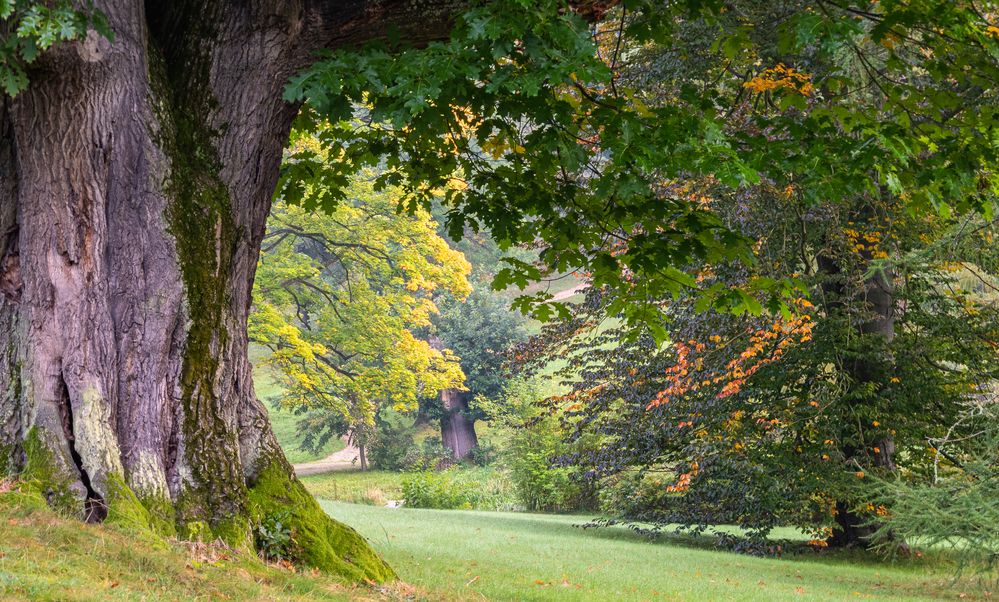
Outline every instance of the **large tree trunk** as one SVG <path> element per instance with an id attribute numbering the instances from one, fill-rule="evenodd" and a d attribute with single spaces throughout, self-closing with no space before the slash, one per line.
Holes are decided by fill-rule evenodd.
<path id="1" fill-rule="evenodd" d="M 819 268 L 828 278 L 824 288 L 836 300 L 835 305 L 843 308 L 847 305 L 861 309 L 865 316 L 855 329 L 860 336 L 880 341 L 874 353 L 868 353 L 844 366 L 854 383 L 853 391 L 867 391 L 871 384 L 882 384 L 891 377 L 893 358 L 882 351 L 895 339 L 895 292 L 891 274 L 880 271 L 870 271 L 862 278 L 859 291 L 851 291 L 842 270 L 835 260 L 820 256 L 818 263 Z M 850 503 L 841 500 L 836 502 L 836 527 L 829 544 L 839 547 L 867 546 L 875 529 L 870 523 L 870 518 L 857 513 Z M 863 448 L 855 445 L 844 446 L 842 452 L 848 461 L 878 469 L 895 470 L 894 456 L 895 446 L 893 438 L 889 435 L 867 443 Z M 868 403 L 864 396 L 850 396 L 845 402 L 857 406 Z M 871 254 L 868 249 L 861 254 L 864 271 L 870 270 Z"/>
<path id="2" fill-rule="evenodd" d="M 456 2 L 439 0 L 430 7 L 402 1 L 302 2 L 134 2 L 111 0 L 95 3 L 108 17 L 116 36 L 113 44 L 95 34 L 45 53 L 32 68 L 30 88 L 13 100 L 0 96 L 0 469 L 36 481 L 51 501 L 89 520 L 129 519 L 188 536 L 209 533 L 239 545 L 251 542 L 253 525 L 285 505 L 295 511 L 304 561 L 358 578 L 385 579 L 392 573 L 353 531 L 329 521 L 293 476 L 269 426 L 265 409 L 254 395 L 245 333 L 255 267 L 283 149 L 297 108 L 281 101 L 286 80 L 309 61 L 315 49 L 373 39 L 397 24 L 425 38 L 440 36 Z"/>
<path id="3" fill-rule="evenodd" d="M 455 389 L 446 389 L 441 392 L 441 397 L 443 413 L 441 417 L 441 428 L 442 440 L 444 447 L 451 451 L 454 460 L 464 460 L 478 444 L 473 421 L 471 417 L 468 402 L 469 392 Z"/>

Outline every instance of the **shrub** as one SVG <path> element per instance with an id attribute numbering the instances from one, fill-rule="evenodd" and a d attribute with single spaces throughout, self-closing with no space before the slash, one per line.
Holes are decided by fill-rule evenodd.
<path id="1" fill-rule="evenodd" d="M 479 445 L 472 449 L 467 457 L 469 462 L 477 466 L 483 467 L 487 466 L 496 460 L 497 454 L 496 446 L 484 443 L 480 443 Z"/>
<path id="2" fill-rule="evenodd" d="M 415 441 L 415 431 L 412 427 L 404 426 L 394 427 L 387 424 L 382 426 L 369 446 L 369 459 L 373 467 L 384 470 L 396 471 L 411 470 L 434 470 L 447 468 L 455 463 L 450 450 L 444 447 L 440 437 L 428 437 L 418 446 Z"/>
<path id="3" fill-rule="evenodd" d="M 519 499 L 529 510 L 551 512 L 572 512 L 592 507 L 592 497 L 576 476 L 576 469 L 572 467 L 558 467 L 552 465 L 553 454 L 544 449 L 523 449 L 533 445 L 522 442 L 520 447 L 514 447 L 510 464 L 512 477 Z"/>
<path id="4" fill-rule="evenodd" d="M 414 428 L 404 426 L 394 427 L 386 423 L 379 430 L 368 446 L 368 458 L 374 468 L 396 471 L 408 469 L 417 461 L 420 454 L 414 442 Z"/>
<path id="5" fill-rule="evenodd" d="M 549 384 L 537 379 L 512 381 L 502 399 L 491 400 L 479 397 L 477 401 L 495 426 L 507 435 L 508 443 L 502 457 L 502 463 L 509 469 L 514 489 L 520 502 L 528 511 L 569 512 L 596 508 L 595 486 L 583 479 L 581 468 L 559 465 L 562 459 L 573 455 L 582 449 L 582 444 L 567 444 L 567 427 L 560 412 L 553 413 L 539 401 L 554 393 Z"/>
<path id="6" fill-rule="evenodd" d="M 425 470 L 442 470 L 450 467 L 454 465 L 455 461 L 451 451 L 444 446 L 440 437 L 428 437 L 423 441 L 421 449 L 421 456 L 416 467 Z"/>
<path id="7" fill-rule="evenodd" d="M 292 530 L 289 524 L 290 512 L 286 510 L 266 516 L 257 528 L 256 537 L 257 548 L 266 559 L 273 560 L 285 560 L 293 557 L 294 543 Z"/>
<path id="8" fill-rule="evenodd" d="M 448 509 L 473 509 L 479 501 L 478 487 L 476 483 L 459 478 L 456 470 L 448 470 L 440 472 L 426 470 L 412 473 L 403 479 L 402 485 L 404 502 L 406 506 L 417 508 Z"/>
<path id="9" fill-rule="evenodd" d="M 928 483 L 902 478 L 872 478 L 873 498 L 883 505 L 875 507 L 875 520 L 871 520 L 879 528 L 874 537 L 877 546 L 888 551 L 898 550 L 900 542 L 910 541 L 923 546 L 949 549 L 957 561 L 959 568 L 990 574 L 999 580 L 999 402 L 990 399 L 980 403 L 972 404 L 943 438 L 932 440 L 934 460 L 934 478 Z"/>

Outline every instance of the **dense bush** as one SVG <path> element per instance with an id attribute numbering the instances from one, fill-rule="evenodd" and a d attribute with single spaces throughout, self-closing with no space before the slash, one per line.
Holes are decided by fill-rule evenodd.
<path id="1" fill-rule="evenodd" d="M 418 508 L 503 510 L 508 511 L 523 510 L 524 506 L 517 503 L 517 495 L 509 475 L 502 471 L 492 470 L 451 468 L 443 471 L 425 470 L 407 474 L 402 480 L 402 493 L 405 505 Z"/>
<path id="2" fill-rule="evenodd" d="M 566 443 L 567 436 L 561 414 L 538 404 L 550 394 L 541 379 L 531 380 L 520 379 L 511 382 L 502 399 L 492 400 L 480 397 L 476 400 L 497 430 L 502 433 L 507 442 L 500 456 L 502 464 L 508 469 L 519 503 L 530 511 L 569 512 L 596 508 L 595 484 L 583 480 L 581 471 L 576 467 L 563 465 L 566 459 L 578 452 L 585 443 Z"/>
<path id="3" fill-rule="evenodd" d="M 519 499 L 528 510 L 552 512 L 570 512 L 592 508 L 595 500 L 591 489 L 580 477 L 579 471 L 576 467 L 552 465 L 563 451 L 560 437 L 546 424 L 534 424 L 513 438 L 507 457 L 513 482 Z"/>
<path id="4" fill-rule="evenodd" d="M 473 509 L 479 501 L 476 483 L 464 480 L 457 477 L 456 471 L 452 470 L 437 472 L 430 470 L 411 473 L 403 480 L 402 485 L 404 501 L 406 506 L 417 508 L 448 509 Z"/>
<path id="5" fill-rule="evenodd" d="M 384 424 L 378 431 L 376 435 L 369 444 L 368 453 L 368 458 L 374 468 L 393 471 L 404 470 L 412 465 L 415 448 L 414 428 L 403 426 L 395 427 L 389 424 Z"/>
<path id="6" fill-rule="evenodd" d="M 444 446 L 440 437 L 427 437 L 418 448 L 418 452 L 409 467 L 421 470 L 438 470 L 445 469 L 455 464 L 452 452 Z"/>
<path id="7" fill-rule="evenodd" d="M 451 453 L 444 445 L 439 437 L 429 437 L 417 444 L 415 438 L 415 429 L 410 426 L 394 426 L 386 423 L 380 427 L 369 446 L 369 460 L 374 468 L 393 471 L 416 470 L 430 470 L 446 468 L 455 463 Z"/>
<path id="8" fill-rule="evenodd" d="M 474 465 L 482 467 L 488 466 L 496 460 L 498 454 L 498 450 L 496 446 L 480 441 L 478 445 L 470 451 L 466 459 Z"/>

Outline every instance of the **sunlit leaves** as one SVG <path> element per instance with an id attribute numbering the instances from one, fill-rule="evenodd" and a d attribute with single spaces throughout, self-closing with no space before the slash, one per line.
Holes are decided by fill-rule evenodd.
<path id="1" fill-rule="evenodd" d="M 784 7 L 746 3 L 626 1 L 592 30 L 561 1 L 525 2 L 497 0 L 463 14 L 449 40 L 418 49 L 384 46 L 332 53 L 291 82 L 286 98 L 308 102 L 298 126 L 306 132 L 328 121 L 322 141 L 336 161 L 326 166 L 324 206 L 335 205 L 345 176 L 367 165 L 384 167 L 377 185 L 400 185 L 405 209 L 424 206 L 442 190 L 452 231 L 488 228 L 502 245 L 535 245 L 544 266 L 557 271 L 578 270 L 622 300 L 618 308 L 631 325 L 666 319 L 644 300 L 673 297 L 695 287 L 689 266 L 703 262 L 752 261 L 751 243 L 714 216 L 710 208 L 673 191 L 676 181 L 711 178 L 733 192 L 765 182 L 795 187 L 800 201 L 814 206 L 889 189 L 915 209 L 989 211 L 995 180 L 997 110 L 992 99 L 999 47 L 982 16 L 964 5 L 930 0 L 915 2 L 804 3 Z M 700 306 L 737 311 L 786 310 L 783 298 L 794 284 L 772 280 L 767 290 L 708 291 Z M 658 51 L 703 56 L 713 66 L 705 73 L 662 72 L 665 78 L 645 81 L 621 77 L 630 64 Z M 314 171 L 314 159 L 301 154 L 282 179 L 287 199 L 297 199 L 297 171 Z M 540 276 L 536 266 L 509 265 L 497 285 L 522 285 Z M 559 313 L 538 296 L 522 299 L 517 306 L 541 318 Z"/>
<path id="2" fill-rule="evenodd" d="M 425 211 L 397 214 L 398 189 L 375 191 L 369 180 L 376 174 L 369 172 L 349 183 L 342 191 L 346 198 L 331 214 L 313 214 L 301 207 L 279 202 L 273 210 L 254 287 L 254 308 L 249 325 L 250 339 L 271 349 L 268 362 L 279 370 L 288 392 L 282 403 L 295 408 L 318 408 L 332 415 L 340 414 L 347 425 L 370 424 L 378 407 L 387 405 L 402 410 L 415 408 L 418 398 L 434 395 L 447 388 L 461 388 L 464 377 L 457 357 L 445 349 L 436 349 L 413 332 L 428 327 L 438 311 L 436 300 L 442 295 L 462 299 L 470 292 L 468 262 L 436 234 L 437 225 Z M 322 177 L 319 171 L 313 179 L 301 181 L 299 202 L 306 207 L 322 205 L 314 196 L 323 192 L 313 183 Z M 315 143 L 309 138 L 297 140 L 298 148 Z"/>

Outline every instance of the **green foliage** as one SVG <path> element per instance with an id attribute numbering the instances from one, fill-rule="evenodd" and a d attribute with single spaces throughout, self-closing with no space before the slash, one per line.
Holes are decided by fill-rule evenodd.
<path id="1" fill-rule="evenodd" d="M 625 1 L 610 21 L 591 28 L 560 1 L 492 1 L 461 15 L 449 40 L 417 49 L 385 45 L 333 52 L 291 81 L 286 98 L 309 103 L 297 125 L 300 131 L 322 130 L 319 139 L 331 154 L 297 153 L 281 181 L 284 198 L 313 208 L 337 202 L 347 177 L 365 166 L 384 165 L 377 184 L 401 186 L 403 208 L 428 207 L 442 191 L 451 234 L 487 227 L 502 246 L 537 244 L 542 267 L 510 257 L 494 285 L 523 287 L 548 271 L 584 271 L 596 287 L 614 291 L 606 312 L 648 327 L 659 342 L 665 339 L 665 313 L 658 301 L 697 288 L 701 307 L 753 313 L 786 309 L 781 300 L 797 287 L 794 277 L 756 279 L 710 287 L 699 286 L 692 265 L 733 261 L 752 265 L 752 240 L 676 186 L 684 180 L 710 180 L 731 193 L 763 182 L 798 189 L 802 203 L 814 204 L 887 191 L 914 209 L 990 211 L 996 164 L 994 83 L 999 73 L 999 40 L 987 18 L 970 5 L 937 1 L 822 4 L 820 10 L 805 4 Z M 568 307 L 541 292 L 516 304 L 540 319 L 566 315 Z M 629 79 L 624 63 L 643 60 L 649 47 L 667 58 L 655 65 L 659 78 Z M 320 170 L 322 194 L 306 197 L 299 181 Z M 704 62 L 696 72 L 686 67 L 693 59 Z"/>
<path id="2" fill-rule="evenodd" d="M 452 469 L 443 471 L 425 470 L 408 474 L 402 481 L 403 498 L 406 506 L 416 508 L 453 509 L 471 509 L 475 507 L 478 501 L 477 487 L 476 483 L 457 478 L 458 471 Z"/>
<path id="3" fill-rule="evenodd" d="M 674 344 L 660 347 L 650 336 L 622 342 L 622 329 L 596 330 L 602 301 L 594 292 L 573 321 L 546 329 L 526 355 L 544 348 L 542 359 L 568 358 L 562 374 L 572 391 L 552 402 L 567 415 L 568 442 L 599 441 L 571 460 L 608 491 L 603 506 L 614 516 L 648 524 L 740 524 L 758 538 L 777 525 L 796 525 L 823 540 L 849 523 L 877 522 L 895 511 L 889 503 L 876 501 L 866 483 L 897 468 L 912 486 L 932 479 L 933 457 L 926 444 L 942 437 L 961 410 L 991 388 L 999 372 L 992 342 L 999 336 L 999 318 L 994 305 L 996 257 L 991 245 L 995 227 L 970 215 L 955 220 L 912 215 L 898 205 L 867 200 L 795 214 L 791 199 L 760 191 L 750 212 L 741 198 L 714 197 L 720 213 L 731 203 L 732 220 L 760 238 L 758 269 L 784 273 L 801 270 L 817 305 L 802 300 L 797 316 L 738 317 L 698 313 L 691 298 L 668 305 L 677 321 L 670 331 Z M 730 266 L 712 266 L 705 281 L 739 280 L 747 274 Z M 883 290 L 888 306 L 876 309 L 870 299 Z"/>
<path id="4" fill-rule="evenodd" d="M 294 556 L 293 548 L 295 544 L 291 528 L 288 524 L 290 513 L 289 509 L 265 516 L 256 529 L 255 537 L 257 550 L 264 558 L 272 560 L 288 560 Z"/>
<path id="5" fill-rule="evenodd" d="M 374 467 L 383 470 L 435 470 L 454 463 L 451 451 L 444 447 L 440 437 L 426 437 L 417 445 L 415 428 L 404 425 L 393 425 L 386 421 L 380 421 L 376 432 L 369 443 L 368 459 Z"/>
<path id="6" fill-rule="evenodd" d="M 432 396 L 447 388 L 460 388 L 464 377 L 456 357 L 447 350 L 436 350 L 413 333 L 430 325 L 430 317 L 437 313 L 436 296 L 446 294 L 461 298 L 469 293 L 469 264 L 436 233 L 436 224 L 426 212 L 396 213 L 397 190 L 378 190 L 368 181 L 357 178 L 344 191 L 351 196 L 331 214 L 314 215 L 279 201 L 274 206 L 255 283 L 254 308 L 249 325 L 250 339 L 271 349 L 266 363 L 278 369 L 285 391 L 281 401 L 283 407 L 318 410 L 301 421 L 308 432 L 302 445 L 322 446 L 328 438 L 341 436 L 347 429 L 370 431 L 381 403 L 399 410 L 413 409 L 421 396 Z M 296 147 L 320 152 L 313 137 L 296 139 Z M 315 194 L 315 186 L 306 182 L 308 195 Z"/>
<path id="7" fill-rule="evenodd" d="M 0 89 L 9 96 L 15 96 L 29 86 L 27 68 L 38 59 L 40 53 L 59 43 L 82 39 L 86 36 L 89 28 L 112 42 L 114 36 L 103 13 L 95 10 L 78 11 L 70 0 L 59 0 L 55 2 L 39 2 L 32 0 L 0 0 Z"/>
<path id="8" fill-rule="evenodd" d="M 498 451 L 497 447 L 491 444 L 480 441 L 478 445 L 471 450 L 467 456 L 467 460 L 476 466 L 485 467 L 490 465 L 496 461 L 498 455 Z"/>
<path id="9" fill-rule="evenodd" d="M 374 468 L 393 471 L 401 471 L 412 467 L 417 460 L 418 452 L 415 441 L 415 429 L 404 425 L 394 426 L 387 423 L 380 426 L 373 440 L 369 443 L 368 452 L 368 458 Z"/>
<path id="10" fill-rule="evenodd" d="M 895 553 L 899 539 L 933 547 L 949 549 L 957 559 L 959 568 L 989 574 L 995 578 L 999 563 L 999 407 L 990 396 L 971 405 L 945 436 L 933 441 L 935 478 L 930 482 L 901 477 L 875 480 L 871 494 L 874 499 L 892 510 L 879 525 L 875 538 L 883 549 Z"/>
<path id="11" fill-rule="evenodd" d="M 531 511 L 572 512 L 593 508 L 595 504 L 594 488 L 582 478 L 582 471 L 565 461 L 580 449 L 579 445 L 567 443 L 567 431 L 559 416 L 551 414 L 542 402 L 546 396 L 545 389 L 530 381 L 518 380 L 512 383 L 503 398 L 498 400 L 479 400 L 493 427 L 503 432 L 505 443 L 501 456 L 502 464 L 508 468 L 519 502 Z"/>
<path id="12" fill-rule="evenodd" d="M 466 299 L 442 302 L 440 314 L 433 318 L 434 331 L 445 347 L 453 351 L 460 359 L 462 370 L 466 376 L 465 385 L 472 394 L 493 397 L 501 394 L 508 379 L 504 366 L 510 348 L 526 339 L 526 325 L 523 317 L 509 311 L 508 299 L 483 288 L 475 288 Z"/>
<path id="13" fill-rule="evenodd" d="M 508 473 L 502 470 L 460 467 L 456 466 L 443 470 L 427 469 L 406 473 L 401 478 L 402 497 L 407 508 L 423 508 L 504 511 L 523 510 L 523 506 L 519 504 L 515 489 Z"/>
<path id="14" fill-rule="evenodd" d="M 988 219 L 995 196 L 997 40 L 987 18 L 966 7 L 941 2 L 872 3 L 856 12 L 853 6 L 739 2 L 683 20 L 659 10 L 664 29 L 641 36 L 632 28 L 655 14 L 619 15 L 621 28 L 598 25 L 601 52 L 617 57 L 618 87 L 632 89 L 650 109 L 713 118 L 719 140 L 735 143 L 736 154 L 758 177 L 735 185 L 695 161 L 687 172 L 662 172 L 664 190 L 708 209 L 742 240 L 754 240 L 753 263 L 693 258 L 682 267 L 697 280 L 697 290 L 644 298 L 673 320 L 638 337 L 631 328 L 604 328 L 606 315 L 630 318 L 622 307 L 656 275 L 636 270 L 623 278 L 633 289 L 594 288 L 573 319 L 544 331 L 523 353 L 541 352 L 541 364 L 559 360 L 570 394 L 552 398 L 553 414 L 562 413 L 569 443 L 582 446 L 570 460 L 597 484 L 615 487 L 604 499 L 637 523 L 739 524 L 758 537 L 780 524 L 796 524 L 822 538 L 883 514 L 864 486 L 870 474 L 900 469 L 924 480 L 928 469 L 927 438 L 937 438 L 966 401 L 993 386 L 998 367 L 993 349 L 999 323 L 990 291 L 995 285 L 994 226 Z M 792 280 L 808 298 L 777 303 L 758 294 Z M 749 292 L 729 314 L 704 312 L 710 308 L 733 309 L 724 299 Z"/>
<path id="15" fill-rule="evenodd" d="M 552 467 L 552 460 L 555 456 L 558 441 L 554 438 L 548 437 L 540 441 L 530 441 L 526 438 L 514 441 L 510 453 L 511 475 L 517 489 L 519 499 L 530 511 L 540 511 L 570 513 L 590 508 L 591 504 L 584 496 L 583 488 L 576 477 L 577 470 L 567 467 Z M 531 434 L 537 437 L 537 431 Z"/>

